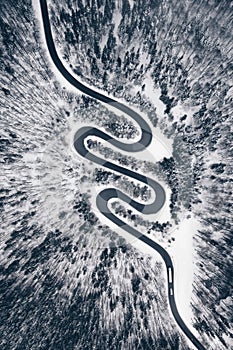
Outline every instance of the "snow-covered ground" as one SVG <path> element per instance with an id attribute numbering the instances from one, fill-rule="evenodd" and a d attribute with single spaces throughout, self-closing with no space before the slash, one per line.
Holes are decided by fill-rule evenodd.
<path id="1" fill-rule="evenodd" d="M 191 309 L 192 287 L 194 276 L 194 266 L 195 258 L 194 253 L 193 238 L 196 232 L 200 225 L 196 219 L 192 216 L 188 219 L 184 219 L 173 233 L 175 240 L 172 244 L 168 249 L 168 251 L 172 258 L 174 266 L 175 274 L 175 280 L 174 284 L 176 301 L 179 312 L 184 321 L 195 335 L 198 336 L 198 332 L 192 327 L 192 322 L 193 314 Z"/>
<path id="2" fill-rule="evenodd" d="M 198 337 L 198 333 L 192 325 L 193 315 L 191 308 L 192 288 L 194 273 L 194 258 L 193 237 L 199 225 L 195 218 L 191 217 L 182 221 L 177 229 L 173 233 L 175 239 L 170 248 L 166 248 L 160 240 L 153 239 L 158 243 L 165 247 L 171 256 L 174 266 L 174 292 L 178 310 L 185 323 L 194 335 Z M 97 214 L 101 222 L 105 224 L 124 238 L 137 249 L 144 254 L 151 255 L 154 260 L 163 262 L 161 257 L 154 249 L 133 237 L 122 229 L 117 227 L 102 214 L 98 212 Z M 164 278 L 166 281 L 166 271 L 164 268 Z M 193 347 L 192 343 L 189 341 L 190 347 Z M 154 238 L 150 235 L 148 236 L 152 239 Z M 126 219 L 123 220 L 127 223 Z"/>
<path id="3" fill-rule="evenodd" d="M 196 220 L 192 218 L 183 220 L 175 232 L 174 231 L 175 240 L 169 250 L 174 262 L 175 272 L 175 296 L 179 311 L 184 321 L 191 330 L 197 335 L 191 324 L 192 314 L 190 304 L 192 292 L 193 273 L 193 246 L 192 241 L 197 225 Z M 158 128 L 154 129 L 146 114 L 140 111 L 136 111 L 146 120 L 153 130 L 153 140 L 149 147 L 145 150 L 136 154 L 137 158 L 141 160 L 158 161 L 165 157 L 170 157 L 172 152 L 172 140 L 168 140 L 160 131 Z M 97 210 L 95 201 L 96 195 L 104 186 L 99 186 L 94 190 L 87 189 L 91 194 L 93 209 L 103 224 L 105 224 L 122 236 L 136 248 L 140 250 L 143 254 L 149 254 L 157 260 L 161 260 L 160 255 L 147 245 L 134 238 L 123 230 L 116 226 Z M 152 79 L 148 76 L 145 81 L 145 95 L 152 100 L 156 108 L 156 112 L 159 116 L 163 115 L 165 106 L 159 98 L 161 92 L 159 89 L 155 90 Z M 74 122 L 70 121 L 70 132 L 67 138 L 70 147 L 74 157 L 78 156 L 73 147 L 73 136 L 78 129 L 87 124 Z M 58 77 L 61 84 L 68 89 L 76 93 L 80 93 L 64 79 L 60 72 L 59 73 L 48 54 L 49 61 L 51 62 L 51 68 Z M 167 205 L 166 210 L 161 211 L 163 215 L 156 215 L 152 220 L 160 219 L 159 221 L 167 220 L 169 209 Z M 33 3 L 39 18 L 38 3 L 34 0 Z M 62 63 L 71 74 L 74 74 L 66 62 Z M 174 112 L 179 115 L 182 112 L 178 106 Z M 100 89 L 89 86 L 92 90 L 103 93 Z M 107 106 L 117 114 L 119 113 L 113 106 Z M 168 199 L 170 193 L 166 188 Z M 123 155 L 129 153 L 121 151 Z M 45 42 L 43 38 L 44 47 L 46 48 Z M 125 102 L 115 98 L 119 102 Z M 130 106 L 132 109 L 136 110 L 134 107 Z M 89 126 L 95 126 L 90 123 Z M 89 85 L 85 83 L 86 87 Z M 165 202 L 168 204 L 168 200 Z"/>

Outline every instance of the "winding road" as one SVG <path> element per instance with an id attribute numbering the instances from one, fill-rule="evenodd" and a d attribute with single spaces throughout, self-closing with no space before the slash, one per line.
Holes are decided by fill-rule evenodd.
<path id="1" fill-rule="evenodd" d="M 138 152 L 143 150 L 151 143 L 152 137 L 152 133 L 150 127 L 144 119 L 137 113 L 130 108 L 104 95 L 93 90 L 79 82 L 64 66 L 59 57 L 56 50 L 52 35 L 47 4 L 47 0 L 40 0 L 42 19 L 47 47 L 54 64 L 67 81 L 83 93 L 102 102 L 112 106 L 126 114 L 137 122 L 141 130 L 141 136 L 140 140 L 132 144 L 124 143 L 101 131 L 92 127 L 82 127 L 76 133 L 74 139 L 74 147 L 78 154 L 87 159 L 106 168 L 128 176 L 137 180 L 151 187 L 155 193 L 155 198 L 153 203 L 144 205 L 133 200 L 128 196 L 119 190 L 112 188 L 105 189 L 98 194 L 96 200 L 97 207 L 101 213 L 119 227 L 120 227 L 152 248 L 160 254 L 166 266 L 167 274 L 167 280 L 168 298 L 171 311 L 176 321 L 180 328 L 198 350 L 206 350 L 203 346 L 192 333 L 183 321 L 177 309 L 174 294 L 174 269 L 171 257 L 164 248 L 120 219 L 111 212 L 108 207 L 108 201 L 113 198 L 118 198 L 129 204 L 138 211 L 145 214 L 157 213 L 163 206 L 165 202 L 165 192 L 162 186 L 157 182 L 145 176 L 132 171 L 128 169 L 104 160 L 92 154 L 85 147 L 85 139 L 89 136 L 97 136 L 122 150 L 129 152 Z"/>

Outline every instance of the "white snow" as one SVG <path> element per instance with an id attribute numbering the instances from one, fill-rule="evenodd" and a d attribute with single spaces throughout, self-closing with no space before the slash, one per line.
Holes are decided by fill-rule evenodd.
<path id="1" fill-rule="evenodd" d="M 175 275 L 175 280 L 174 284 L 175 288 L 174 292 L 179 312 L 184 321 L 195 335 L 197 333 L 191 324 L 192 313 L 190 306 L 190 302 L 192 294 L 192 285 L 194 272 L 193 265 L 193 244 L 192 239 L 197 227 L 196 219 L 192 218 L 188 220 L 186 218 L 174 233 L 175 237 L 175 241 L 169 249 L 174 261 Z M 148 149 L 139 155 L 139 159 L 153 159 L 158 160 L 165 156 L 169 156 L 172 151 L 172 141 L 164 137 L 158 129 L 152 128 L 155 137 Z M 161 260 L 161 256 L 152 249 L 152 248 L 136 239 L 132 239 L 132 236 L 106 219 L 99 211 L 96 211 L 96 215 L 100 218 L 101 222 L 107 225 L 113 230 L 121 235 L 135 247 L 139 249 L 144 254 L 149 254 L 157 260 Z M 156 111 L 158 115 L 163 116 L 165 107 L 159 97 L 161 93 L 159 89 L 154 89 L 152 78 L 148 76 L 145 81 L 145 95 L 150 98 L 153 103 L 156 107 Z M 51 68 L 59 78 L 60 82 L 70 90 L 80 94 L 78 90 L 71 86 L 55 67 L 48 53 L 48 58 L 51 63 Z M 40 20 L 40 30 L 43 33 L 41 18 L 38 1 L 33 0 L 33 5 Z M 178 116 L 181 112 L 179 105 L 175 110 L 173 107 L 173 112 Z M 77 122 L 71 128 L 71 134 L 73 134 L 78 128 Z M 147 116 L 140 112 L 139 113 L 144 117 L 151 127 L 152 126 Z M 69 72 L 72 73 L 70 67 L 63 61 L 64 65 Z M 73 138 L 69 137 L 71 149 L 72 149 Z M 43 34 L 43 44 L 47 52 L 47 49 Z M 103 92 L 95 88 L 91 87 L 94 91 Z M 95 195 L 95 190 L 91 193 Z M 93 205 L 95 202 L 94 197 L 93 199 Z M 76 150 L 75 152 L 75 156 L 77 156 Z M 147 57 L 144 57 L 146 62 Z M 116 112 L 115 107 L 113 112 Z M 99 186 L 98 191 L 101 189 Z"/>
<path id="2" fill-rule="evenodd" d="M 117 7 L 116 10 L 115 10 L 113 15 L 114 19 L 114 36 L 116 39 L 116 43 L 117 47 L 121 46 L 121 42 L 120 42 L 118 34 L 118 30 L 122 17 L 120 10 Z"/>
<path id="3" fill-rule="evenodd" d="M 193 238 L 199 226 L 199 224 L 197 220 L 191 216 L 191 219 L 185 219 L 181 222 L 179 226 L 173 233 L 175 240 L 170 248 L 167 249 L 172 258 L 174 266 L 174 292 L 175 298 L 177 305 L 178 310 L 182 318 L 194 335 L 198 335 L 197 331 L 192 327 L 192 318 L 193 316 L 190 303 L 192 296 L 192 286 L 194 275 L 194 253 Z"/>
<path id="4" fill-rule="evenodd" d="M 180 119 L 180 117 L 184 116 L 186 113 L 187 117 L 185 120 L 185 124 L 187 125 L 192 124 L 193 114 L 197 112 L 199 108 L 195 106 L 193 107 L 185 107 L 182 103 L 181 105 L 180 101 L 179 101 L 176 106 L 172 107 L 171 111 L 173 116 L 174 116 L 174 121 L 179 121 Z"/>
<path id="5" fill-rule="evenodd" d="M 107 34 L 103 36 L 102 39 L 99 44 L 101 51 L 102 52 L 107 43 L 108 38 L 108 34 Z"/>
<path id="6" fill-rule="evenodd" d="M 161 95 L 161 90 L 160 88 L 156 88 L 154 87 L 154 83 L 152 78 L 149 73 L 147 75 L 144 81 L 143 82 L 145 85 L 145 91 L 144 89 L 145 94 L 151 101 L 156 107 L 156 111 L 158 115 L 163 116 L 166 106 L 164 104 L 159 98 Z"/>

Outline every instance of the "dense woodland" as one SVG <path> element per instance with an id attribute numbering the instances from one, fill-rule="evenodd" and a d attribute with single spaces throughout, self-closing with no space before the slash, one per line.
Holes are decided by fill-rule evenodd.
<path id="1" fill-rule="evenodd" d="M 143 185 L 139 187 L 129 179 L 106 171 L 73 155 L 70 145 L 71 131 L 82 123 L 99 126 L 120 139 L 134 139 L 138 134 L 137 127 L 123 116 L 119 117 L 97 102 L 71 90 L 60 83 L 50 62 L 39 23 L 39 16 L 29 1 L 7 1 L 1 2 L 0 34 L 1 46 L 0 52 L 1 82 L 0 100 L 1 108 L 1 127 L 0 150 L 1 174 L 0 207 L 2 219 L 1 232 L 0 298 L 1 334 L 0 345 L 2 350 L 47 349 L 56 350 L 91 349 L 122 350 L 129 349 L 188 350 L 187 342 L 170 314 L 167 302 L 163 264 L 135 249 L 115 232 L 101 222 L 91 204 L 90 188 L 116 183 L 121 190 L 128 190 L 132 197 L 146 201 L 150 196 L 150 190 Z M 136 171 L 144 171 L 165 183 L 171 191 L 169 220 L 162 223 L 152 222 L 114 202 L 113 209 L 149 234 L 163 233 L 166 240 L 170 239 L 169 228 L 180 223 L 184 213 L 192 213 L 202 225 L 194 237 L 195 251 L 195 276 L 192 301 L 193 323 L 203 344 L 210 350 L 230 349 L 232 342 L 232 286 L 231 282 L 232 242 L 231 214 L 232 210 L 232 86 L 232 5 L 230 1 L 169 1 L 57 0 L 49 1 L 50 16 L 56 44 L 62 58 L 80 80 L 116 97 L 146 113 L 154 126 L 159 128 L 166 137 L 173 140 L 173 150 L 170 158 L 165 158 L 155 164 L 139 161 L 133 156 L 125 157 L 94 140 L 88 142 L 90 149 Z M 158 94 L 165 110 L 160 114 L 154 94 Z"/>

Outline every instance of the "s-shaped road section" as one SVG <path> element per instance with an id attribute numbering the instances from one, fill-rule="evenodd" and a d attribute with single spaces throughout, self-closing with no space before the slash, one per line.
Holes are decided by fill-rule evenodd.
<path id="1" fill-rule="evenodd" d="M 132 144 L 126 144 L 115 139 L 111 136 L 93 127 L 83 127 L 78 130 L 74 137 L 74 147 L 78 154 L 91 161 L 107 168 L 135 179 L 150 186 L 154 191 L 156 195 L 153 203 L 145 205 L 138 203 L 122 192 L 113 188 L 104 189 L 97 195 L 96 202 L 97 207 L 103 215 L 115 224 L 155 250 L 160 254 L 166 266 L 167 272 L 167 283 L 169 304 L 172 313 L 177 323 L 183 332 L 198 350 L 206 350 L 203 346 L 192 333 L 183 321 L 178 312 L 174 296 L 174 267 L 170 256 L 164 248 L 126 223 L 121 220 L 111 212 L 108 207 L 108 201 L 113 198 L 118 198 L 129 204 L 138 211 L 145 214 L 157 213 L 163 206 L 165 202 L 165 192 L 162 186 L 157 182 L 143 175 L 134 172 L 128 169 L 104 160 L 90 153 L 85 146 L 85 139 L 89 136 L 95 136 L 99 137 L 122 150 L 129 152 L 138 152 L 143 150 L 151 143 L 152 137 L 152 133 L 150 127 L 144 119 L 137 113 L 127 106 L 91 89 L 80 82 L 65 68 L 58 55 L 55 46 L 52 35 L 48 11 L 47 0 L 40 0 L 40 4 L 44 31 L 47 47 L 52 60 L 57 68 L 67 81 L 80 91 L 85 94 L 117 109 L 126 114 L 137 122 L 141 130 L 141 136 L 140 140 Z"/>

